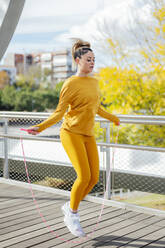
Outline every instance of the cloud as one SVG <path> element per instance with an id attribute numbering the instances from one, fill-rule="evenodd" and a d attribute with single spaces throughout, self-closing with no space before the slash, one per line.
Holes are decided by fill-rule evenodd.
<path id="1" fill-rule="evenodd" d="M 94 50 L 98 54 L 97 58 L 103 63 L 110 60 L 105 51 L 103 52 L 102 48 L 105 42 L 105 38 L 110 36 L 121 41 L 126 48 L 131 46 L 135 48 L 137 45 L 137 41 L 134 33 L 137 33 L 139 41 L 143 38 L 138 26 L 137 22 L 150 23 L 151 20 L 150 15 L 150 6 L 151 8 L 150 0 L 103 0 L 105 1 L 97 0 L 84 0 L 82 5 L 78 4 L 77 0 L 61 0 L 57 2 L 57 0 L 27 0 L 26 4 L 16 31 L 16 33 L 10 45 L 9 49 L 10 51 L 16 49 L 17 51 L 23 49 L 28 51 L 33 50 L 54 50 L 63 47 L 71 47 L 71 38 L 75 37 L 90 41 Z"/>
<path id="2" fill-rule="evenodd" d="M 48 0 L 47 1 L 43 0 L 27 0 L 25 4 L 24 10 L 22 14 L 22 18 L 25 19 L 30 19 L 34 17 L 48 17 L 52 16 L 52 17 L 60 15 L 70 15 L 79 14 L 81 15 L 86 13 L 87 14 L 91 13 L 95 11 L 100 0 L 83 0 L 83 2 L 82 2 L 75 0 Z"/>
<path id="3" fill-rule="evenodd" d="M 63 15 L 54 16 L 40 17 L 33 17 L 29 19 L 24 19 L 21 21 L 19 23 L 16 30 L 15 34 L 40 33 L 52 32 L 56 32 L 64 30 L 68 30 L 73 26 L 76 24 L 81 25 L 86 22 L 89 18 L 90 17 L 89 14 L 80 15 L 78 14 L 70 15 L 72 14 L 65 15 L 61 14 Z"/>
<path id="4" fill-rule="evenodd" d="M 96 66 L 108 65 L 112 63 L 110 50 L 105 43 L 106 38 L 110 37 L 114 40 L 119 40 L 123 49 L 131 55 L 134 53 L 134 57 L 131 57 L 132 63 L 138 61 L 138 54 L 139 44 L 144 45 L 145 34 L 149 38 L 151 34 L 148 30 L 148 26 L 153 24 L 153 19 L 151 14 L 152 6 L 150 0 L 143 1 L 139 0 L 127 0 L 123 1 L 117 0 L 112 0 L 110 5 L 107 1 L 104 8 L 97 12 L 88 19 L 85 23 L 81 24 L 76 24 L 72 26 L 68 31 L 58 35 L 53 39 L 61 43 L 70 44 L 69 42 L 71 38 L 81 38 L 90 42 L 94 51 L 96 55 Z"/>
<path id="5" fill-rule="evenodd" d="M 118 39 L 118 38 L 122 39 L 122 37 L 128 37 L 128 35 L 132 36 L 131 35 L 132 30 L 136 31 L 138 24 L 138 22 L 147 23 L 151 20 L 150 13 L 150 6 L 147 0 L 144 5 L 144 3 L 140 5 L 140 1 L 134 0 L 128 0 L 122 1 L 116 0 L 116 2 L 112 1 L 112 4 L 108 6 L 104 9 L 98 12 L 89 19 L 85 24 L 81 25 L 75 25 L 70 28 L 69 32 L 71 37 L 78 37 L 86 39 L 90 39 L 92 41 L 104 39 L 107 34 L 107 37 L 112 36 Z"/>

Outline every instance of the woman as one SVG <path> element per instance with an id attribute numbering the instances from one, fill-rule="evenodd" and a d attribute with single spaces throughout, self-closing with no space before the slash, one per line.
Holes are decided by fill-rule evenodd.
<path id="1" fill-rule="evenodd" d="M 74 183 L 71 191 L 70 202 L 65 203 L 62 207 L 64 215 L 64 221 L 71 233 L 77 236 L 85 236 L 85 233 L 80 225 L 78 211 L 79 204 L 83 199 L 92 189 L 99 179 L 99 160 L 96 142 L 94 135 L 94 131 L 95 115 L 97 114 L 113 122 L 117 125 L 120 125 L 120 121 L 117 116 L 111 114 L 103 110 L 100 106 L 100 99 L 98 80 L 91 76 L 90 75 L 94 67 L 95 61 L 94 54 L 90 46 L 90 43 L 79 40 L 75 42 L 72 48 L 72 56 L 77 65 L 77 73 L 66 80 L 63 85 L 60 94 L 58 106 L 51 116 L 43 122 L 28 129 L 28 133 L 35 135 L 61 120 L 64 115 L 65 118 L 60 130 L 60 138 L 63 146 L 77 174 L 77 178 Z M 69 112 L 66 113 L 67 107 Z"/>

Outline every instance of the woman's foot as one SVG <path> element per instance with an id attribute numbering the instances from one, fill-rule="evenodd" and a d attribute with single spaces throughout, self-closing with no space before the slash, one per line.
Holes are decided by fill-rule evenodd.
<path id="1" fill-rule="evenodd" d="M 61 208 L 64 214 L 64 222 L 67 227 L 72 234 L 76 236 L 81 237 L 86 236 L 86 235 L 83 230 L 80 224 L 80 218 L 78 213 L 72 213 L 70 209 L 70 202 L 66 202 L 62 207 L 63 208 Z"/>

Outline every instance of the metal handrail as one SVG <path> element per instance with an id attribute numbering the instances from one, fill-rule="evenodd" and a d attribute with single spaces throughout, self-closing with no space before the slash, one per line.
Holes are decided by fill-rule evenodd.
<path id="1" fill-rule="evenodd" d="M 153 115 L 124 115 L 116 114 L 116 115 L 120 120 L 121 123 L 138 124 L 157 125 L 165 125 L 165 116 L 155 115 L 151 116 Z M 16 112 L 4 111 L 0 111 L 0 118 L 27 118 L 40 119 L 44 119 L 50 116 L 52 113 L 40 112 Z M 96 116 L 95 120 L 97 121 L 104 122 L 109 122 L 109 120 L 102 118 L 97 115 Z"/>
<path id="2" fill-rule="evenodd" d="M 148 151 L 161 152 L 165 152 L 165 148 L 158 147 L 142 146 L 132 145 L 122 144 L 106 143 L 102 142 L 102 143 L 97 142 L 97 145 L 100 146 L 108 148 L 113 147 L 117 148 L 121 148 L 137 150 Z M 61 142 L 60 139 L 51 138 L 35 137 L 28 137 L 24 135 L 8 135 L 0 133 L 0 137 L 14 139 L 19 139 L 21 138 L 27 140 L 45 141 L 56 142 Z"/>
<path id="3" fill-rule="evenodd" d="M 5 153 L 4 160 L 4 177 L 7 178 L 9 177 L 8 172 L 8 147 L 7 143 L 8 139 L 19 139 L 20 137 L 25 140 L 47 141 L 56 142 L 61 142 L 60 139 L 51 138 L 42 136 L 37 136 L 17 134 L 8 134 L 8 123 L 10 126 L 10 120 L 15 119 L 28 119 L 32 120 L 45 119 L 52 113 L 30 112 L 16 112 L 0 111 L 0 122 L 4 124 L 4 133 L 0 133 L 0 137 L 4 140 L 4 149 Z M 159 147 L 141 146 L 135 145 L 121 144 L 117 144 L 111 143 L 110 135 L 111 131 L 111 126 L 112 122 L 96 115 L 95 120 L 96 122 L 100 122 L 100 127 L 106 129 L 106 143 L 98 143 L 97 141 L 97 146 L 101 147 L 101 151 L 106 151 L 106 177 L 111 174 L 110 162 L 111 156 L 109 147 L 137 150 L 155 152 L 165 152 L 165 148 Z M 115 115 L 118 116 L 122 125 L 124 123 L 131 124 L 160 125 L 161 129 L 165 124 L 165 116 L 157 116 L 135 115 L 119 115 Z M 107 193 L 107 199 L 111 199 L 111 190 L 108 186 Z M 128 177 L 130 177 L 131 173 L 128 173 Z M 150 176 L 148 173 L 148 177 Z"/>

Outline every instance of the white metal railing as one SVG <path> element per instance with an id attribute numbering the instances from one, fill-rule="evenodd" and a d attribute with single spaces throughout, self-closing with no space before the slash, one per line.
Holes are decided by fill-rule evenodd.
<path id="1" fill-rule="evenodd" d="M 13 118 L 26 119 L 45 119 L 50 115 L 49 113 L 19 112 L 5 112 L 1 111 L 0 114 L 0 123 L 4 123 L 4 132 L 0 133 L 0 137 L 3 138 L 4 142 L 4 163 L 3 176 L 6 178 L 10 177 L 9 176 L 8 161 L 8 139 L 14 139 L 18 140 L 20 137 L 20 135 L 14 134 L 15 135 L 8 134 L 8 120 Z M 111 174 L 110 161 L 110 148 L 119 148 L 137 150 L 142 151 L 159 152 L 163 153 L 165 152 L 165 148 L 158 147 L 142 146 L 122 144 L 118 144 L 110 143 L 110 123 L 109 121 L 104 119 L 97 116 L 96 117 L 96 121 L 101 123 L 101 127 L 106 129 L 106 144 L 105 142 L 101 143 L 97 143 L 98 146 L 101 147 L 102 151 L 106 151 L 106 176 L 108 176 L 110 172 Z M 131 115 L 117 115 L 120 119 L 120 123 L 139 124 L 156 125 L 160 125 L 164 126 L 165 124 L 165 116 L 151 116 L 135 115 L 137 116 Z M 31 136 L 21 135 L 23 139 L 28 140 L 44 141 L 53 142 L 61 142 L 59 141 L 61 140 L 52 138 Z M 107 197 L 109 200 L 111 196 L 111 190 L 109 187 Z"/>
<path id="2" fill-rule="evenodd" d="M 139 115 L 116 115 L 120 118 L 120 122 L 122 123 L 137 124 L 156 125 L 165 125 L 165 116 L 157 116 Z M 0 111 L 0 119 L 5 118 L 30 118 L 39 119 L 37 118 L 44 119 L 48 117 L 49 117 L 50 113 L 40 112 L 20 112 Z M 109 122 L 108 120 L 101 118 L 96 115 L 96 121 L 105 122 Z"/>

